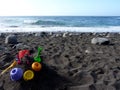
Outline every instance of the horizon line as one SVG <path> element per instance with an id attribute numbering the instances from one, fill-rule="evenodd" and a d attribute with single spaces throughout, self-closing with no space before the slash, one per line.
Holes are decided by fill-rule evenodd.
<path id="1" fill-rule="evenodd" d="M 117 17 L 118 16 L 119 18 L 120 15 L 4 15 L 0 15 L 0 17 L 18 17 L 27 16 L 25 17 L 29 16 L 27 17 L 32 16 L 42 16 L 40 17 L 48 16 L 52 16 L 50 17 L 55 16 L 59 16 L 57 17 L 61 16 L 65 17 L 63 16 L 82 16 L 80 17 L 84 16 L 88 17 L 86 16 L 92 16 L 90 17 L 94 16 L 92 17 L 96 16 L 100 17 L 98 16 L 103 17 L 101 16 L 105 17 L 103 16 L 108 17 L 116 16 Z"/>

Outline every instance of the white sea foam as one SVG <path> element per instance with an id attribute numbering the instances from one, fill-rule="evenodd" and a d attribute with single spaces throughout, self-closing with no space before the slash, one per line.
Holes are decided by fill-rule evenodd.
<path id="1" fill-rule="evenodd" d="M 53 31 L 53 32 L 62 31 L 77 32 L 120 32 L 120 26 L 112 26 L 108 27 L 43 27 L 29 28 L 28 27 L 24 28 L 21 27 L 17 28 L 0 28 L 0 32 L 2 33 L 13 32 L 13 33 L 20 32 L 40 32 L 44 31 L 48 32 Z"/>
<path id="2" fill-rule="evenodd" d="M 37 22 L 37 20 L 24 20 L 23 22 L 27 24 L 29 24 Z"/>

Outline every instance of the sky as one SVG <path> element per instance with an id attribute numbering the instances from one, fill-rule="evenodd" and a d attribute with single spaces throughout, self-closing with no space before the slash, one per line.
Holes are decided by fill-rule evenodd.
<path id="1" fill-rule="evenodd" d="M 120 0 L 0 0 L 0 16 L 120 16 Z"/>

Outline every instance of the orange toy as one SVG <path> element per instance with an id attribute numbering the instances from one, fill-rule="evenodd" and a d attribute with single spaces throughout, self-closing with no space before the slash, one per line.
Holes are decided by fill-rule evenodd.
<path id="1" fill-rule="evenodd" d="M 40 71 L 42 67 L 42 65 L 40 63 L 36 62 L 35 61 L 32 65 L 32 69 L 35 71 Z"/>

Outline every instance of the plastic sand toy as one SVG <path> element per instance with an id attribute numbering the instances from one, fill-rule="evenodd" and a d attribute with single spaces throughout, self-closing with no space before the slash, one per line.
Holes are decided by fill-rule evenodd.
<path id="1" fill-rule="evenodd" d="M 38 47 L 38 55 L 34 57 L 34 61 L 37 62 L 41 62 L 40 53 L 41 55 L 42 48 Z"/>
<path id="2" fill-rule="evenodd" d="M 13 60 L 15 61 L 7 68 L 1 72 L 0 76 L 1 76 L 10 69 L 17 65 L 17 61 Z"/>
<path id="3" fill-rule="evenodd" d="M 21 59 L 26 55 L 30 55 L 30 54 L 29 50 L 22 50 L 20 51 L 19 51 L 18 55 L 19 59 Z"/>
<path id="4" fill-rule="evenodd" d="M 23 74 L 23 70 L 20 68 L 13 68 L 10 72 L 10 76 L 12 81 L 16 81 L 22 78 Z"/>
<path id="5" fill-rule="evenodd" d="M 23 79 L 27 81 L 33 79 L 34 77 L 34 72 L 32 70 L 28 70 L 24 72 Z"/>
<path id="6" fill-rule="evenodd" d="M 40 71 L 42 67 L 42 65 L 40 63 L 36 62 L 35 61 L 32 65 L 32 69 L 35 71 Z"/>
<path id="7" fill-rule="evenodd" d="M 21 59 L 26 55 L 30 55 L 30 54 L 29 50 L 23 50 L 19 51 L 19 52 L 17 56 L 17 60 L 18 64 L 21 64 L 22 63 Z"/>

